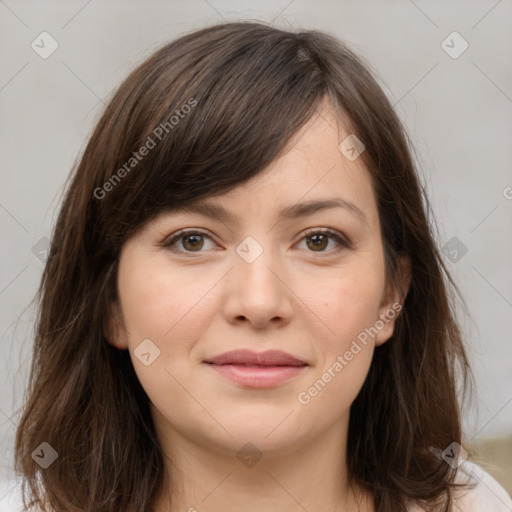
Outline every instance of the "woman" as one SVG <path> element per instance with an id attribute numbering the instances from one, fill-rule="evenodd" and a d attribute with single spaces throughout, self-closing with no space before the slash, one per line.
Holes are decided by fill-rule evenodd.
<path id="1" fill-rule="evenodd" d="M 318 31 L 292 33 L 257 23 L 228 23 L 199 30 L 179 38 L 154 53 L 124 81 L 104 112 L 72 177 L 53 236 L 52 247 L 39 290 L 41 300 L 28 395 L 16 438 L 16 463 L 35 505 L 52 510 L 116 511 L 320 510 L 325 511 L 510 510 L 509 497 L 485 471 L 465 460 L 456 388 L 469 382 L 469 368 L 451 300 L 452 283 L 434 243 L 405 133 L 392 107 L 363 62 L 341 42 Z"/>

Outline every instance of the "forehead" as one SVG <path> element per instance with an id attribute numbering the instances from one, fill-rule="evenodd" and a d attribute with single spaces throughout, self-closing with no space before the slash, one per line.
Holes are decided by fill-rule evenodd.
<path id="1" fill-rule="evenodd" d="M 350 217 L 368 227 L 378 221 L 376 205 L 370 175 L 360 157 L 354 160 L 347 159 L 339 148 L 340 144 L 347 136 L 347 131 L 337 122 L 332 111 L 324 105 L 295 135 L 289 142 L 280 156 L 265 169 L 250 180 L 225 193 L 202 198 L 179 208 L 168 208 L 163 213 L 178 215 L 194 214 L 234 225 L 239 223 L 244 216 L 268 217 L 275 221 L 300 219 L 322 211 L 344 212 L 344 216 Z"/>
<path id="2" fill-rule="evenodd" d="M 306 201 L 296 203 L 280 208 L 277 213 L 277 218 L 285 220 L 293 220 L 303 218 L 321 211 L 341 209 L 355 217 L 364 224 L 368 224 L 368 218 L 364 211 L 354 202 L 338 197 L 331 197 L 322 199 L 313 199 Z M 174 214 L 196 214 L 226 223 L 235 223 L 236 219 L 236 213 L 219 203 L 215 202 L 210 199 L 203 199 L 174 210 Z"/>

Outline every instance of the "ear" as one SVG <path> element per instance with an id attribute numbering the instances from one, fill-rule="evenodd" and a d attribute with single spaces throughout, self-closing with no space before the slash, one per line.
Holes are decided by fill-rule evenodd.
<path id="1" fill-rule="evenodd" d="M 104 324 L 104 335 L 109 344 L 121 350 L 128 349 L 128 345 L 126 332 L 119 305 L 117 301 L 111 303 L 108 309 L 106 318 Z"/>
<path id="2" fill-rule="evenodd" d="M 386 342 L 392 335 L 394 331 L 395 323 L 402 309 L 410 286 L 411 276 L 411 264 L 410 257 L 406 254 L 399 256 L 397 263 L 397 278 L 395 283 L 391 280 L 387 283 L 386 288 L 379 310 L 379 321 L 375 322 L 379 328 L 375 340 L 375 346 L 379 346 Z"/>

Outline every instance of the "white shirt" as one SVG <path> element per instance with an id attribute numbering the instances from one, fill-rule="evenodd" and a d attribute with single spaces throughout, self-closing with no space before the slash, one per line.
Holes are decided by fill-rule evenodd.
<path id="1" fill-rule="evenodd" d="M 476 483 L 476 486 L 471 489 L 460 490 L 458 489 L 452 491 L 453 501 L 453 512 L 512 512 L 512 500 L 503 487 L 490 475 L 482 468 L 476 464 L 466 460 L 459 466 L 455 480 L 456 483 Z M 425 511 L 417 506 L 412 506 L 409 512 L 423 512 Z"/>
<path id="2" fill-rule="evenodd" d="M 479 466 L 466 460 L 458 469 L 456 482 L 465 482 L 469 480 L 477 484 L 474 488 L 463 492 L 454 490 L 454 503 L 453 512 L 512 512 L 512 500 L 505 490 L 495 479 Z M 0 512 L 24 512 L 21 498 L 21 479 L 11 480 L 0 482 Z M 417 506 L 410 507 L 410 512 L 424 512 Z"/>

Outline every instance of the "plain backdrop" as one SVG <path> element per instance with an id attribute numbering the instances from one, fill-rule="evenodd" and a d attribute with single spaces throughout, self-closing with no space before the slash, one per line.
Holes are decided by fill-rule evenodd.
<path id="1" fill-rule="evenodd" d="M 65 180 L 79 156 L 110 95 L 132 68 L 159 46 L 186 31 L 227 20 L 262 20 L 284 28 L 318 28 L 343 39 L 372 65 L 374 72 L 407 128 L 414 145 L 419 172 L 426 185 L 439 230 L 436 235 L 449 267 L 465 298 L 470 315 L 460 315 L 478 385 L 475 406 L 466 415 L 464 428 L 466 440 L 512 433 L 512 151 L 512 0 L 444 1 L 408 0 L 382 1 L 286 0 L 264 1 L 203 0 L 169 1 L 69 1 L 65 2 L 0 0 L 0 222 L 2 237 L 0 273 L 0 456 L 3 477 L 12 463 L 13 437 L 28 373 L 33 337 L 34 307 L 29 305 L 38 287 Z M 48 58 L 41 57 L 42 46 L 49 52 L 52 44 L 59 46 Z M 31 45 L 39 44 L 39 54 Z"/>

